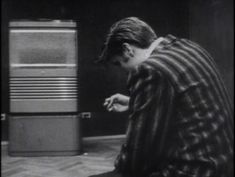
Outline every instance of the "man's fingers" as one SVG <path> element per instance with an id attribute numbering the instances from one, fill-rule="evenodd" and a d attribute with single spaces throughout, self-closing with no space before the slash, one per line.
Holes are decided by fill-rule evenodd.
<path id="1" fill-rule="evenodd" d="M 112 98 L 110 97 L 108 98 L 106 98 L 105 101 L 108 101 Z"/>
<path id="2" fill-rule="evenodd" d="M 117 106 L 114 104 L 107 110 L 111 112 L 112 111 L 116 112 L 117 110 Z"/>
<path id="3" fill-rule="evenodd" d="M 108 101 L 105 101 L 103 105 L 106 106 L 108 105 Z"/>
<path id="4" fill-rule="evenodd" d="M 107 103 L 107 108 L 110 109 L 113 105 L 113 100 L 110 100 L 108 104 Z"/>
<path id="5" fill-rule="evenodd" d="M 107 111 L 112 112 L 122 112 L 122 110 L 126 110 L 128 109 L 128 107 L 126 102 L 124 99 L 129 99 L 129 97 L 123 95 L 125 97 L 119 97 L 121 96 L 120 94 L 116 94 L 114 95 L 113 95 L 105 99 L 103 104 L 105 107 Z M 128 103 L 130 101 L 128 100 L 127 100 Z M 127 106 L 127 109 L 126 108 Z"/>
<path id="6" fill-rule="evenodd" d="M 105 99 L 105 101 L 103 105 L 105 106 L 108 111 L 113 111 L 114 107 L 114 103 L 116 103 L 118 99 L 117 100 L 116 95 L 114 95 L 110 97 Z"/>
<path id="7" fill-rule="evenodd" d="M 110 111 L 110 113 L 113 109 L 113 107 L 111 107 L 107 109 L 109 110 L 107 111 Z"/>
<path id="8" fill-rule="evenodd" d="M 106 98 L 103 105 L 106 106 L 109 104 L 111 98 Z"/>
<path id="9" fill-rule="evenodd" d="M 109 98 L 108 101 L 107 107 L 109 108 L 115 103 L 116 99 L 116 98 L 112 96 L 112 97 Z"/>

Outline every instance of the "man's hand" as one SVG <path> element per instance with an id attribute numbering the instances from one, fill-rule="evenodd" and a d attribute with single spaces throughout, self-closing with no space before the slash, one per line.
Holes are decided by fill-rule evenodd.
<path id="1" fill-rule="evenodd" d="M 131 99 L 127 96 L 117 93 L 118 94 L 115 94 L 111 96 L 110 97 L 105 99 L 105 101 L 103 105 L 105 106 L 108 111 L 119 112 L 123 112 L 128 110 L 129 108 L 129 99 Z"/>

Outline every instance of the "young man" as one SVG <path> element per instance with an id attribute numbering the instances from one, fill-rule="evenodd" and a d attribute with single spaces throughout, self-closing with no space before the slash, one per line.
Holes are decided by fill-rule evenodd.
<path id="1" fill-rule="evenodd" d="M 115 165 L 115 171 L 97 176 L 122 177 L 126 176 L 131 177 L 228 177 L 233 176 L 233 112 L 226 89 L 215 63 L 211 56 L 202 48 L 197 44 L 186 39 L 180 39 L 170 35 L 163 38 L 156 35 L 149 25 L 139 19 L 134 17 L 130 17 L 121 20 L 115 23 L 111 28 L 106 40 L 105 47 L 101 56 L 101 61 L 117 64 L 126 69 L 131 73 L 128 81 L 128 87 L 130 91 L 130 96 L 125 96 L 120 94 L 116 94 L 105 100 L 104 106 L 110 111 L 120 112 L 130 110 L 129 123 L 126 142 L 122 147 L 121 151 L 116 160 Z"/>

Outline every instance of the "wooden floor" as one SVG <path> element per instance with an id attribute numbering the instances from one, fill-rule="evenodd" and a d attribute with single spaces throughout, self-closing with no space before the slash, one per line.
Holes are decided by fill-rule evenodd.
<path id="1" fill-rule="evenodd" d="M 113 170 L 113 166 L 114 160 L 119 151 L 122 144 L 124 140 L 122 137 L 117 139 L 111 139 L 89 140 L 83 141 L 83 148 L 85 153 L 79 156 L 74 156 L 52 157 L 8 157 L 6 148 L 2 148 L 1 165 L 1 176 L 4 177 L 87 177 L 91 175 L 97 174 Z"/>

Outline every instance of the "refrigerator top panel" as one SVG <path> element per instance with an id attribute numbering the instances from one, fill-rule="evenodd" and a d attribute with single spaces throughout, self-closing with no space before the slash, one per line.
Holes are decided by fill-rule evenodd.
<path id="1" fill-rule="evenodd" d="M 58 28 L 75 28 L 77 26 L 75 21 L 69 20 L 38 20 L 34 21 L 26 20 L 19 20 L 15 21 L 12 21 L 9 23 L 9 27 L 28 27 L 40 27 L 45 28 L 49 27 L 49 28 L 53 27 Z"/>

